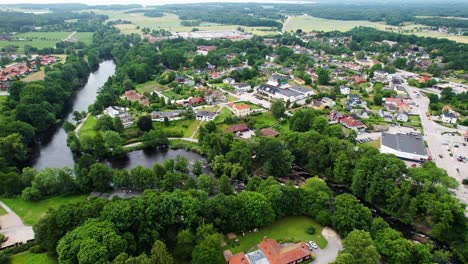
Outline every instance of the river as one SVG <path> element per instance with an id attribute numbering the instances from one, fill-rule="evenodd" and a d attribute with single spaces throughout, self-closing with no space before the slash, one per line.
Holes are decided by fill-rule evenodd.
<path id="1" fill-rule="evenodd" d="M 43 140 L 39 147 L 37 154 L 32 163 L 32 166 L 37 169 L 52 168 L 59 168 L 68 167 L 73 168 L 74 164 L 74 156 L 67 144 L 67 134 L 61 125 L 55 128 L 50 136 Z M 77 91 L 71 100 L 67 113 L 66 119 L 72 123 L 73 111 L 87 111 L 89 105 L 95 101 L 99 88 L 103 86 L 110 76 L 114 75 L 116 66 L 112 60 L 107 60 L 100 63 L 98 70 L 90 74 L 86 83 L 82 88 Z M 129 169 L 139 165 L 146 167 L 152 167 L 152 164 L 156 162 L 160 163 L 167 159 L 174 158 L 178 155 L 184 156 L 192 163 L 196 160 L 200 160 L 205 164 L 206 160 L 200 155 L 189 151 L 181 150 L 153 151 L 145 151 L 141 150 L 128 153 L 126 157 L 107 162 L 114 168 L 121 168 Z"/>

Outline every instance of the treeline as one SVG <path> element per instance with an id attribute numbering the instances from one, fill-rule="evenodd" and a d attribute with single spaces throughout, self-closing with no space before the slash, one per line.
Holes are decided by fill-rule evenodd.
<path id="1" fill-rule="evenodd" d="M 465 19 L 447 18 L 429 17 L 431 18 L 414 18 L 413 20 L 415 23 L 422 24 L 435 27 L 441 27 L 443 26 L 453 28 L 458 28 L 467 29 L 468 27 L 468 20 Z"/>
<path id="2" fill-rule="evenodd" d="M 3 5 L 6 7 L 12 7 L 28 9 L 48 9 L 57 12 L 64 12 L 62 11 L 70 12 L 82 10 L 92 9 L 107 10 L 124 10 L 136 8 L 141 8 L 144 6 L 137 4 L 130 4 L 124 5 L 120 4 L 102 5 L 89 5 L 77 3 L 62 3 L 54 4 L 48 3 L 46 4 L 17 4 Z"/>
<path id="3" fill-rule="evenodd" d="M 72 29 L 78 31 L 91 31 L 90 28 L 84 28 L 83 24 L 101 23 L 98 21 L 104 21 L 108 16 L 98 15 L 92 13 L 82 12 L 84 13 L 70 12 L 38 14 L 18 12 L 12 12 L 0 11 L 0 33 L 23 32 L 27 32 L 36 31 L 35 27 L 44 27 L 43 31 L 60 30 Z M 78 22 L 66 22 L 66 20 L 70 20 L 72 19 L 78 19 Z"/>
<path id="4" fill-rule="evenodd" d="M 223 24 L 250 26 L 259 27 L 275 27 L 279 29 L 282 27 L 282 23 L 277 21 L 285 18 L 276 9 L 263 8 L 260 4 L 251 3 L 247 4 L 237 4 L 233 3 L 219 4 L 202 3 L 202 4 L 170 5 L 161 6 L 154 10 L 166 13 L 173 13 L 179 16 L 180 19 L 185 20 L 197 20 L 205 22 L 209 22 Z"/>

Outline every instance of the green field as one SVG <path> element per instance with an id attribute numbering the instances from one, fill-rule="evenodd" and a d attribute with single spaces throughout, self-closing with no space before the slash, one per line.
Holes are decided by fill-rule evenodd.
<path id="1" fill-rule="evenodd" d="M 226 107 L 224 107 L 219 114 L 214 120 L 215 123 L 218 124 L 222 124 L 226 118 L 234 116 L 230 109 Z"/>
<path id="2" fill-rule="evenodd" d="M 427 27 L 427 26 L 416 24 L 410 24 L 402 26 L 393 26 L 378 22 L 373 22 L 362 20 L 352 20 L 348 21 L 344 20 L 325 19 L 304 15 L 302 16 L 295 16 L 290 18 L 284 27 L 284 31 L 295 31 L 300 28 L 304 31 L 323 31 L 327 32 L 336 30 L 341 31 L 347 31 L 353 29 L 351 28 L 362 26 L 376 28 L 376 29 L 402 33 L 405 34 L 414 34 L 423 37 L 445 38 L 464 43 L 468 43 L 468 36 L 453 36 L 432 31 L 423 30 L 419 30 L 419 28 Z"/>
<path id="3" fill-rule="evenodd" d="M 36 254 L 28 252 L 22 252 L 11 256 L 10 260 L 10 264 L 54 264 L 58 263 L 57 260 L 47 255 L 46 253 Z"/>
<path id="4" fill-rule="evenodd" d="M 229 243 L 225 249 L 230 249 L 233 253 L 244 252 L 249 252 L 255 249 L 265 236 L 279 241 L 292 241 L 297 242 L 302 241 L 306 242 L 311 240 L 315 241 L 320 248 L 324 248 L 329 243 L 321 234 L 323 227 L 310 218 L 303 216 L 295 216 L 293 217 L 286 217 L 265 228 L 261 228 L 256 232 L 248 233 L 244 236 L 241 234 L 237 234 L 239 241 L 239 245 L 233 245 L 235 241 L 228 241 Z M 315 227 L 316 233 L 313 235 L 306 233 L 306 229 L 311 226 Z"/>
<path id="5" fill-rule="evenodd" d="M 94 32 L 77 32 L 73 37 L 82 42 L 83 42 L 88 45 L 92 43 L 93 37 Z"/>
<path id="6" fill-rule="evenodd" d="M 24 45 L 29 45 L 36 48 L 41 49 L 43 48 L 54 47 L 56 43 L 61 41 L 67 37 L 72 33 L 70 32 L 31 32 L 27 33 L 20 33 L 13 36 L 16 40 L 8 41 L 0 41 L 0 49 L 12 45 L 18 47 L 18 52 L 24 52 Z M 23 40 L 17 40 L 19 39 L 25 39 Z"/>
<path id="7" fill-rule="evenodd" d="M 86 135 L 87 136 L 92 136 L 96 135 L 97 132 L 94 130 L 97 120 L 93 115 L 90 115 L 83 124 L 78 132 L 78 136 L 81 137 Z"/>
<path id="8" fill-rule="evenodd" d="M 0 216 L 3 215 L 7 214 L 6 210 L 2 207 L 0 205 Z"/>
<path id="9" fill-rule="evenodd" d="M 204 22 L 203 22 L 198 26 L 182 26 L 180 23 L 181 21 L 177 15 L 173 14 L 166 14 L 162 17 L 147 17 L 142 14 L 144 13 L 133 13 L 127 14 L 123 11 L 91 10 L 99 14 L 104 14 L 109 16 L 109 20 L 115 20 L 119 19 L 131 21 L 133 24 L 128 24 L 116 25 L 123 33 L 127 34 L 134 33 L 141 34 L 141 31 L 135 27 L 146 27 L 152 29 L 164 29 L 173 32 L 185 32 L 192 31 L 193 28 L 197 28 L 200 30 L 232 30 L 241 27 L 247 32 L 259 35 L 272 35 L 270 34 L 280 33 L 276 31 L 268 31 L 272 29 L 268 27 L 251 27 L 236 25 L 228 25 Z"/>
<path id="10" fill-rule="evenodd" d="M 157 127 L 162 128 L 165 133 L 170 137 L 180 137 L 181 134 L 183 138 L 184 137 L 191 137 L 191 136 L 194 132 L 201 121 L 190 119 L 186 119 L 188 120 L 184 120 L 170 121 L 170 123 L 168 127 L 164 126 L 162 122 L 153 122 L 153 127 Z"/>
<path id="11" fill-rule="evenodd" d="M 136 87 L 135 88 L 138 93 L 142 93 L 146 92 L 150 93 L 154 91 L 161 91 L 168 88 L 163 87 L 162 85 L 155 81 L 149 81 L 144 83 L 136 85 Z"/>
<path id="12" fill-rule="evenodd" d="M 371 141 L 361 144 L 362 145 L 370 146 L 371 147 L 376 149 L 380 149 L 380 139 L 376 139 L 376 140 Z"/>
<path id="13" fill-rule="evenodd" d="M 1 202 L 2 201 L 16 213 L 23 221 L 27 225 L 32 225 L 36 223 L 40 218 L 44 216 L 49 208 L 57 208 L 62 205 L 85 200 L 88 195 L 77 195 L 73 196 L 58 196 L 35 202 L 26 201 L 19 198 L 0 198 Z"/>

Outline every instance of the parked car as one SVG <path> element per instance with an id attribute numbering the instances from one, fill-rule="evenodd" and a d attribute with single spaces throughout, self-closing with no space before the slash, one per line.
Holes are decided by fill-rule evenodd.
<path id="1" fill-rule="evenodd" d="M 440 154 L 439 153 L 439 158 L 443 159 L 442 158 L 444 157 Z"/>
<path id="2" fill-rule="evenodd" d="M 309 243 L 307 242 L 306 244 L 309 250 L 312 251 L 313 250 L 313 246 Z"/>
<path id="3" fill-rule="evenodd" d="M 309 241 L 309 243 L 314 249 L 318 249 L 318 245 L 314 242 L 313 241 Z"/>

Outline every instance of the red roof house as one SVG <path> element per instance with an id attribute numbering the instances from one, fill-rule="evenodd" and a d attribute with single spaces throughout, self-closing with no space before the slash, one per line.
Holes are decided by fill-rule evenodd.
<path id="1" fill-rule="evenodd" d="M 367 126 L 361 122 L 361 121 L 350 116 L 346 116 L 346 117 L 340 119 L 339 122 L 344 126 L 347 128 L 358 130 L 367 128 Z"/>
<path id="2" fill-rule="evenodd" d="M 262 131 L 261 132 L 264 137 L 270 136 L 275 137 L 275 138 L 279 136 L 279 132 L 278 132 L 272 128 L 264 128 L 260 130 Z"/>
<path id="3" fill-rule="evenodd" d="M 226 132 L 227 132 L 230 133 L 228 132 L 236 133 L 248 131 L 249 129 L 246 125 L 246 124 L 241 123 L 243 124 L 238 124 L 229 126 L 226 130 Z"/>

